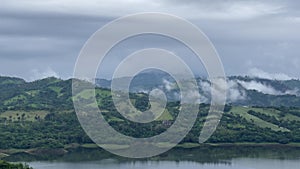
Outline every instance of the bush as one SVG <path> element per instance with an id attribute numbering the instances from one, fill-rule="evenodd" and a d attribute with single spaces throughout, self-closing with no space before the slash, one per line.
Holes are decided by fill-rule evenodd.
<path id="1" fill-rule="evenodd" d="M 0 160 L 0 169 L 33 169 L 26 164 L 22 164 L 20 163 L 16 164 L 12 164 L 2 160 Z"/>

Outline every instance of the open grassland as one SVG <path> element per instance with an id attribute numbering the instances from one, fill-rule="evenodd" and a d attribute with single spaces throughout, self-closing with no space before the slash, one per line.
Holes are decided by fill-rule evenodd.
<path id="1" fill-rule="evenodd" d="M 49 112 L 47 111 L 7 111 L 5 112 L 0 114 L 0 118 L 4 118 L 8 121 L 36 121 L 38 119 L 44 119 L 45 117 Z"/>
<path id="2" fill-rule="evenodd" d="M 272 109 L 258 108 L 242 107 L 238 106 L 239 107 L 233 107 L 230 112 L 235 113 L 233 114 L 239 115 L 247 120 L 247 121 L 252 122 L 256 125 L 263 128 L 269 128 L 275 131 L 282 131 L 284 132 L 289 131 L 288 129 L 280 127 L 279 126 L 263 120 L 258 117 L 255 116 L 248 113 L 246 113 L 250 110 L 256 111 L 270 116 L 275 116 L 275 117 L 280 113 L 276 110 Z M 285 117 L 288 118 L 293 118 L 291 114 L 289 117 Z"/>

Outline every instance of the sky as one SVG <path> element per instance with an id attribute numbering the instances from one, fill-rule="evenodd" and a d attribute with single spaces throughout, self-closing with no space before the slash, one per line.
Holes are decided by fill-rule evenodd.
<path id="1" fill-rule="evenodd" d="M 300 1 L 288 0 L 237 0 L 233 1 L 225 0 L 206 1 L 202 0 L 122 0 L 91 0 L 87 1 L 77 0 L 0 0 L 0 75 L 20 77 L 30 81 L 50 76 L 54 76 L 66 79 L 72 77 L 74 66 L 81 49 L 89 37 L 101 27 L 119 17 L 140 12 L 162 12 L 172 14 L 186 19 L 201 29 L 213 43 L 223 63 L 226 75 L 246 75 L 283 80 L 294 78 L 300 79 L 300 46 Z M 181 47 L 174 43 L 167 43 L 167 40 L 154 37 L 141 37 L 129 42 L 112 52 L 113 57 L 107 59 L 104 69 L 113 69 L 112 65 L 127 52 L 150 46 L 160 46 L 169 50 L 176 49 L 180 51 Z"/>

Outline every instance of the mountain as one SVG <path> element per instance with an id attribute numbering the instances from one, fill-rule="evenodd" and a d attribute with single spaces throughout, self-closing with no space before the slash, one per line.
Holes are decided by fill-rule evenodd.
<path id="1" fill-rule="evenodd" d="M 52 77 L 31 82 L 27 82 L 21 79 L 6 77 L 0 77 L 0 124 L 0 149 L 7 149 L 11 148 L 24 149 L 40 147 L 53 148 L 61 148 L 76 144 L 86 144 L 93 143 L 85 133 L 79 123 L 72 102 L 72 79 L 64 80 Z M 208 141 L 210 143 L 227 143 L 248 142 L 261 143 L 268 142 L 285 144 L 295 142 L 300 142 L 300 110 L 298 90 L 299 80 L 280 81 L 246 77 L 228 77 L 229 90 L 228 95 L 229 101 L 225 108 L 225 112 L 215 133 Z M 96 88 L 96 97 L 103 116 L 114 129 L 128 136 L 143 138 L 153 136 L 165 131 L 173 124 L 178 115 L 180 104 L 177 102 L 172 94 L 179 92 L 171 77 L 164 74 L 159 74 L 151 75 L 147 73 L 133 79 L 132 90 L 137 92 L 130 94 L 130 100 L 137 109 L 143 111 L 149 109 L 148 94 L 142 93 L 153 88 L 157 87 L 169 92 L 169 97 L 175 99 L 168 102 L 165 110 L 160 117 L 149 123 L 136 123 L 126 119 L 117 111 L 112 100 L 110 90 L 106 88 Z M 184 139 L 182 143 L 188 142 L 197 143 L 199 134 L 203 126 L 203 124 L 208 114 L 210 104 L 205 104 L 209 98 L 210 81 L 202 78 L 198 78 L 199 90 L 204 99 L 202 104 L 200 104 L 199 113 L 193 128 L 190 132 Z M 88 95 L 78 99 L 85 101 L 89 100 Z M 100 80 L 107 85 L 111 81 Z M 90 90 L 83 90 L 84 93 L 93 92 Z M 152 79 L 147 81 L 147 77 Z"/>
<path id="2" fill-rule="evenodd" d="M 66 80 L 59 79 L 52 77 L 31 82 L 27 82 L 23 79 L 10 77 L 0 77 L 0 110 L 27 109 L 56 109 L 58 104 L 61 109 L 69 109 L 73 108 L 72 99 L 72 90 L 71 92 L 72 79 Z M 288 80 L 284 81 L 264 79 L 252 77 L 233 76 L 228 78 L 227 83 L 228 88 L 227 95 L 227 104 L 242 106 L 278 107 L 300 107 L 300 80 Z M 165 92 L 169 101 L 175 101 L 179 100 L 180 91 L 174 79 L 169 75 L 165 73 L 155 72 L 146 72 L 140 74 L 133 78 L 130 87 L 130 91 L 133 93 L 144 93 L 148 94 L 152 89 L 159 88 Z M 201 97 L 200 103 L 210 103 L 210 83 L 207 79 L 198 77 L 197 80 Z M 105 89 L 110 89 L 111 81 L 103 79 L 96 79 L 96 85 L 104 90 Z M 123 82 L 129 78 L 120 78 L 115 80 L 122 87 Z"/>
<path id="3" fill-rule="evenodd" d="M 0 86 L 11 85 L 24 84 L 25 82 L 26 81 L 20 78 L 10 77 L 1 77 L 0 80 Z"/>
<path id="4" fill-rule="evenodd" d="M 61 109 L 69 109 L 73 107 L 71 97 L 72 93 L 71 88 L 72 80 L 63 80 L 52 77 L 31 82 L 27 82 L 23 79 L 11 77 L 0 77 L 0 110 L 25 109 L 50 109 L 57 108 L 57 104 Z M 227 82 L 228 86 L 227 99 L 227 103 L 232 105 L 243 106 L 279 107 L 281 106 L 290 107 L 300 107 L 300 80 L 288 80 L 284 81 L 264 79 L 252 77 L 233 76 L 228 78 Z M 165 92 L 169 101 L 174 101 L 179 100 L 180 91 L 177 86 L 174 79 L 166 73 L 156 72 L 146 72 L 139 74 L 133 78 L 130 87 L 130 91 L 133 93 L 147 93 L 155 88 L 159 88 Z M 210 103 L 210 83 L 207 79 L 198 77 L 197 80 L 201 97 L 200 103 Z M 96 85 L 104 89 L 110 89 L 111 80 L 96 79 Z M 128 78 L 120 78 L 115 80 L 119 84 L 123 84 Z"/>
<path id="5" fill-rule="evenodd" d="M 227 78 L 227 103 L 229 104 L 245 106 L 253 106 L 276 107 L 284 106 L 293 107 L 300 107 L 300 80 L 274 80 L 258 78 L 254 77 L 242 76 L 232 76 Z M 179 100 L 180 91 L 177 86 L 175 80 L 171 76 L 166 73 L 152 72 L 143 72 L 134 77 L 131 82 L 130 88 L 130 92 L 135 93 L 148 93 L 152 90 L 156 88 L 163 90 L 166 94 L 168 99 L 172 101 Z M 210 103 L 211 96 L 210 93 L 211 88 L 211 83 L 206 78 L 197 77 L 196 79 L 198 83 L 199 88 L 199 92 L 201 95 L 200 103 Z M 111 84 L 111 80 L 99 79 L 95 80 L 97 86 L 108 89 L 110 89 Z M 126 77 L 114 79 L 121 89 L 125 87 L 124 82 L 131 78 Z"/>
<path id="6" fill-rule="evenodd" d="M 167 73 L 156 71 L 152 71 L 150 72 L 145 72 L 141 73 L 134 77 L 133 77 L 130 91 L 133 92 L 137 92 L 145 90 L 149 90 L 156 87 L 160 87 L 160 86 L 164 85 L 164 81 L 170 81 L 174 82 L 173 78 L 169 75 Z M 100 87 L 109 89 L 111 86 L 111 80 L 101 79 L 95 79 L 97 85 Z M 130 79 L 130 77 L 123 77 L 121 78 L 116 78 L 116 84 L 117 82 L 120 86 Z"/>
<path id="7" fill-rule="evenodd" d="M 58 106 L 62 109 L 68 109 L 72 108 L 71 92 L 71 88 L 72 80 L 63 80 L 52 77 L 39 80 L 32 82 L 24 82 L 26 81 L 18 78 L 0 77 L 0 111 L 11 110 L 30 110 L 57 109 Z"/>

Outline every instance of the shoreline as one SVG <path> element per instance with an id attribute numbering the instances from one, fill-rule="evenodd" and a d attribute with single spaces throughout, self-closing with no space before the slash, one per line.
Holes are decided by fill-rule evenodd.
<path id="1" fill-rule="evenodd" d="M 78 149 L 82 148 L 83 149 L 104 149 L 95 144 L 81 144 L 83 145 L 75 144 L 70 144 L 72 145 L 67 145 L 63 148 L 42 148 L 20 149 L 0 149 L 0 159 L 2 159 L 9 156 L 21 153 L 23 153 L 31 155 L 38 155 L 45 154 L 45 153 L 49 155 L 63 155 L 68 153 L 69 151 Z M 182 143 L 184 144 L 179 144 L 172 149 L 174 149 L 178 148 L 185 149 L 189 149 L 205 147 L 209 148 L 210 147 L 218 147 L 222 148 L 231 147 L 251 147 L 274 148 L 278 147 L 283 148 L 300 148 L 300 143 L 278 144 L 280 143 L 206 143 L 202 144 L 194 143 Z M 117 149 L 121 147 L 124 148 L 122 145 L 104 145 L 104 146 Z"/>

